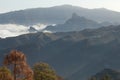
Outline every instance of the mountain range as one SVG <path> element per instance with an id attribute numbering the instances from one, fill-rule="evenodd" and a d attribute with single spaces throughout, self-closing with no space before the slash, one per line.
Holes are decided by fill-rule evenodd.
<path id="1" fill-rule="evenodd" d="M 108 22 L 116 24 L 120 22 L 120 12 L 117 12 L 113 11 L 103 8 L 93 9 L 89 9 L 75 6 L 67 5 L 63 5 L 59 6 L 55 6 L 46 8 L 38 8 L 28 9 L 16 11 L 14 11 L 6 13 L 0 14 L 0 24 L 6 24 L 10 23 L 14 24 L 31 25 L 39 23 L 46 24 L 59 24 L 63 23 L 68 19 L 70 18 L 73 13 L 77 13 L 80 16 L 82 16 L 88 19 L 93 20 L 99 22 Z"/>
<path id="2" fill-rule="evenodd" d="M 86 80 L 94 74 L 105 68 L 110 68 L 118 70 L 120 70 L 120 63 L 119 65 L 120 57 L 120 53 L 119 55 L 120 49 L 120 26 L 114 26 L 110 25 L 112 26 L 97 28 L 99 29 L 87 29 L 80 31 L 67 32 L 51 33 L 44 33 L 40 32 L 36 33 L 32 33 L 15 37 L 10 38 L 0 39 L 0 61 L 1 63 L 4 57 L 10 50 L 15 49 L 19 50 L 26 54 L 28 61 L 31 66 L 36 62 L 37 62 L 41 61 L 49 63 L 50 65 L 54 67 L 58 74 L 65 78 L 65 79 L 72 80 Z"/>

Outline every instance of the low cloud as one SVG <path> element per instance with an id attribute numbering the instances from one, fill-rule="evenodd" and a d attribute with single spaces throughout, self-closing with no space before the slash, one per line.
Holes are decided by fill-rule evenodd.
<path id="1" fill-rule="evenodd" d="M 39 24 L 31 26 L 27 26 L 14 24 L 3 24 L 5 25 L 0 24 L 0 38 L 13 37 L 18 36 L 24 34 L 26 34 L 34 32 L 40 31 L 46 27 L 48 25 L 40 24 Z M 30 32 L 30 27 L 34 28 L 36 30 L 31 32 Z"/>

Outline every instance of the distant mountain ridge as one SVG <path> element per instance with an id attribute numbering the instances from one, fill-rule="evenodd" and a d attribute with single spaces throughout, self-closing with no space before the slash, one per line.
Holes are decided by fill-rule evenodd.
<path id="1" fill-rule="evenodd" d="M 68 19 L 70 18 L 73 13 L 77 13 L 80 16 L 82 16 L 89 19 L 99 22 L 103 22 L 118 23 L 120 22 L 120 12 L 117 12 L 105 9 L 90 9 L 79 7 L 68 5 L 60 5 L 62 6 L 57 6 L 46 8 L 38 8 L 30 9 L 15 11 L 2 14 L 0 14 L 0 24 L 6 24 L 10 23 L 17 24 L 30 25 L 39 23 L 52 24 L 59 24 L 63 23 Z"/>

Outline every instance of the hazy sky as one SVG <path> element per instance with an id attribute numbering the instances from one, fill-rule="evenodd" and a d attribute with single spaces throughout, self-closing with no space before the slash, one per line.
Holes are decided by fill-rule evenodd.
<path id="1" fill-rule="evenodd" d="M 70 4 L 75 6 L 79 6 L 87 8 L 102 8 L 100 7 L 104 8 L 102 7 L 107 8 L 112 10 L 119 11 L 120 13 L 120 0 L 0 0 L 0 13 L 1 13 L 17 10 L 29 8 L 44 7 L 48 7 L 57 5 Z"/>

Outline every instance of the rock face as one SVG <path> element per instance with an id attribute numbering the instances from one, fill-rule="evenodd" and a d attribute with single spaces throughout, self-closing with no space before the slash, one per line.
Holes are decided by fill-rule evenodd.
<path id="1" fill-rule="evenodd" d="M 120 26 L 110 26 L 108 27 L 104 27 L 97 29 L 86 29 L 82 31 L 69 32 L 53 33 L 33 33 L 16 37 L 3 39 L 0 39 L 0 61 L 2 62 L 4 55 L 10 51 L 12 49 L 16 49 L 21 51 L 26 54 L 27 58 L 28 58 L 28 62 L 32 65 L 37 62 L 41 61 L 49 63 L 50 65 L 54 67 L 58 74 L 62 76 L 66 79 L 71 80 L 86 80 L 94 74 L 98 72 L 107 67 L 107 68 L 111 68 L 116 70 L 120 70 Z"/>
<path id="2" fill-rule="evenodd" d="M 84 29 L 93 29 L 97 28 L 102 27 L 102 24 L 100 24 L 96 22 L 85 18 L 86 17 L 81 17 L 76 14 L 76 13 L 73 13 L 71 18 L 67 20 L 64 24 L 60 24 L 55 26 L 49 26 L 44 30 L 46 30 L 54 32 L 63 32 L 76 31 L 80 31 Z"/>
<path id="3" fill-rule="evenodd" d="M 16 24 L 31 25 L 39 23 L 48 24 L 59 24 L 63 23 L 68 19 L 70 18 L 73 13 L 77 13 L 80 17 L 81 16 L 85 17 L 91 20 L 93 20 L 99 22 L 104 22 L 106 21 L 112 23 L 120 23 L 120 13 L 118 12 L 112 11 L 105 9 L 89 9 L 75 6 L 67 5 L 63 5 L 61 6 L 57 6 L 46 8 L 41 8 L 29 9 L 17 11 L 15 11 L 3 14 L 0 14 L 0 24 L 7 24 L 9 23 Z"/>

